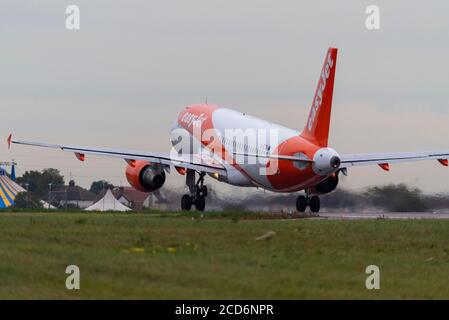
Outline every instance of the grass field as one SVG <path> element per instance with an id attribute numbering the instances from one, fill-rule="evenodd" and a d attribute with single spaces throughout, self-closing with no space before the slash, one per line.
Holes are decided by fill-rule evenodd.
<path id="1" fill-rule="evenodd" d="M 85 298 L 190 299 L 223 298 L 264 299 L 393 298 L 449 298 L 449 221 L 423 220 L 362 220 L 355 221 L 333 220 L 248 220 L 231 217 L 213 217 L 192 221 L 192 217 L 150 214 L 40 213 L 0 213 L 0 299 Z M 71 292 L 65 288 L 65 267 L 72 264 L 79 265 L 81 272 L 81 290 Z M 365 287 L 365 267 L 372 263 L 381 268 L 381 289 L 368 291 Z M 255 240 L 270 231 L 276 232 L 269 240 Z"/>

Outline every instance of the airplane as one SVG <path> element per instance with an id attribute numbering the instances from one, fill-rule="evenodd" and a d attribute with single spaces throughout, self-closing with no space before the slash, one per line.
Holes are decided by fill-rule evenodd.
<path id="1" fill-rule="evenodd" d="M 181 197 L 181 209 L 188 212 L 193 206 L 200 211 L 205 211 L 208 190 L 204 182 L 206 176 L 231 185 L 242 187 L 256 187 L 271 191 L 288 193 L 305 191 L 296 198 L 296 207 L 299 212 L 305 212 L 308 206 L 312 213 L 318 213 L 321 205 L 319 196 L 334 191 L 339 183 L 339 173 L 347 175 L 347 169 L 354 166 L 377 165 L 388 172 L 390 163 L 395 163 L 436 159 L 442 166 L 448 166 L 449 150 L 437 151 L 381 153 L 340 154 L 328 145 L 332 101 L 338 49 L 331 47 L 327 51 L 308 118 L 302 131 L 292 129 L 230 109 L 220 107 L 214 104 L 204 103 L 190 105 L 181 111 L 170 131 L 172 151 L 168 153 L 162 153 L 106 148 L 86 147 L 18 140 L 8 137 L 8 146 L 15 144 L 59 149 L 69 152 L 73 152 L 80 161 L 84 161 L 87 154 L 120 158 L 127 162 L 126 175 L 128 181 L 135 189 L 145 192 L 152 192 L 162 187 L 171 168 L 175 168 L 178 173 L 185 176 L 186 185 L 189 191 Z M 226 131 L 231 131 L 235 135 L 227 136 Z"/>

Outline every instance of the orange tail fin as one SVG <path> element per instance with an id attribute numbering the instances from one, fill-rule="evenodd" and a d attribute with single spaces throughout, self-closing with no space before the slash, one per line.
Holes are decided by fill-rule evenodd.
<path id="1" fill-rule="evenodd" d="M 328 142 L 333 92 L 335 73 L 337 58 L 337 48 L 329 48 L 327 52 L 316 91 L 306 126 L 301 134 L 301 136 L 310 141 L 324 147 L 327 146 Z"/>

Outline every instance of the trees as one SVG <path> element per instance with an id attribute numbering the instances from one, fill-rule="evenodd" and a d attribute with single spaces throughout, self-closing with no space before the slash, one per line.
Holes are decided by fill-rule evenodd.
<path id="1" fill-rule="evenodd" d="M 17 183 L 23 185 L 28 184 L 28 191 L 33 192 L 39 197 L 43 197 L 47 195 L 49 190 L 49 184 L 52 183 L 52 189 L 56 189 L 64 185 L 64 178 L 57 169 L 51 168 L 46 168 L 42 172 L 36 171 L 26 171 L 22 177 L 18 177 L 16 180 Z"/>
<path id="2" fill-rule="evenodd" d="M 105 180 L 98 180 L 100 181 L 96 181 L 92 182 L 91 186 L 89 190 L 93 193 L 98 195 L 102 190 L 112 188 L 113 186 L 114 185 Z"/>
<path id="3" fill-rule="evenodd" d="M 34 193 L 30 192 L 21 192 L 16 195 L 15 200 L 14 207 L 17 208 L 42 209 L 43 205 L 38 197 Z"/>

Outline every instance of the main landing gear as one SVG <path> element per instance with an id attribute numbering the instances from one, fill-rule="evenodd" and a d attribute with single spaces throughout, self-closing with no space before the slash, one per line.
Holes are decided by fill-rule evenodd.
<path id="1" fill-rule="evenodd" d="M 204 184 L 204 177 L 206 174 L 200 171 L 198 180 L 196 182 L 195 175 L 195 171 L 188 168 L 186 175 L 186 184 L 189 188 L 189 194 L 184 194 L 181 199 L 181 209 L 184 211 L 189 211 L 193 204 L 199 212 L 205 210 L 206 201 L 205 199 L 208 193 L 208 189 Z"/>
<path id="2" fill-rule="evenodd" d="M 307 206 L 309 206 L 312 213 L 318 213 L 320 209 L 320 199 L 317 195 L 311 196 L 307 193 L 306 192 L 306 196 L 302 195 L 298 195 L 296 202 L 296 207 L 298 211 L 302 213 L 306 210 Z"/>

